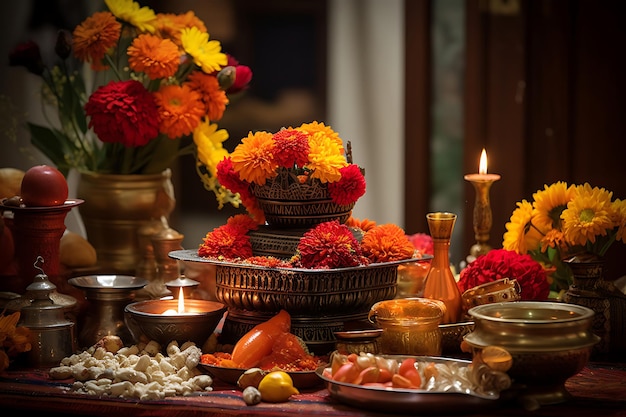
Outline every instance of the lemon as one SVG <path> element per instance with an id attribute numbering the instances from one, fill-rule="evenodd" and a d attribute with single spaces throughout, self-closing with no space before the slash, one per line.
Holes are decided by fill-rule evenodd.
<path id="1" fill-rule="evenodd" d="M 272 371 L 265 375 L 259 384 L 258 389 L 261 394 L 262 400 L 266 402 L 286 402 L 291 395 L 298 394 L 300 393 L 293 385 L 293 381 L 290 375 L 283 371 Z"/>

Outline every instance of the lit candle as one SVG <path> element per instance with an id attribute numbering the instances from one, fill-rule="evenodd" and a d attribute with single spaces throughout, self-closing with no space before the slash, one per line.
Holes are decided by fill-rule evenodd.
<path id="1" fill-rule="evenodd" d="M 177 311 L 173 309 L 169 309 L 163 312 L 163 315 L 177 315 L 184 314 L 186 313 L 185 309 L 185 305 L 183 291 L 182 287 L 180 287 L 179 291 L 178 304 Z"/>
<path id="2" fill-rule="evenodd" d="M 483 147 L 481 154 L 479 164 L 479 172 L 476 174 L 466 174 L 464 177 L 465 180 L 474 182 L 481 181 L 486 181 L 491 182 L 499 180 L 501 176 L 497 174 L 487 174 L 487 154 L 485 149 Z"/>

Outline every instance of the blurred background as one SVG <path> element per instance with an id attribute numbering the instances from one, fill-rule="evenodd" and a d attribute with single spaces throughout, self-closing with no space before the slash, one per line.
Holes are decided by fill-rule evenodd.
<path id="1" fill-rule="evenodd" d="M 139 1 L 159 12 L 184 12 L 192 9 L 205 23 L 212 39 L 220 40 L 222 49 L 253 69 L 254 76 L 248 93 L 232 101 L 220 126 L 230 131 L 227 146 L 232 149 L 250 130 L 276 130 L 314 120 L 323 121 L 352 143 L 354 161 L 366 169 L 367 193 L 355 206 L 354 217 L 401 225 L 409 233 L 428 232 L 424 214 L 430 211 L 452 211 L 459 215 L 451 245 L 451 261 L 459 267 L 475 240 L 471 221 L 476 192 L 462 176 L 477 172 L 482 148 L 488 153 L 488 171 L 503 176 L 490 190 L 493 221 L 489 244 L 500 248 L 505 225 L 519 200 L 532 198 L 532 193 L 557 180 L 608 188 L 619 198 L 626 198 L 624 97 L 626 65 L 622 51 L 626 38 L 624 2 L 611 0 L 267 0 Z M 30 146 L 24 121 L 43 122 L 38 95 L 39 79 L 20 68 L 7 67 L 9 51 L 19 42 L 34 39 L 43 51 L 53 51 L 57 28 L 71 29 L 103 4 L 99 1 L 73 0 L 28 0 L 2 3 L 0 53 L 4 57 L 0 72 L 0 165 L 24 169 L 47 161 Z M 195 173 L 194 160 L 182 158 L 173 169 L 177 206 L 170 225 L 184 235 L 183 247 L 197 248 L 205 234 L 235 212 L 231 207 L 218 210 L 212 194 L 204 190 Z M 624 255 L 623 245 L 614 245 L 609 255 L 608 279 L 624 274 L 619 258 Z M 80 217 L 75 213 L 68 218 L 68 228 L 81 233 Z"/>

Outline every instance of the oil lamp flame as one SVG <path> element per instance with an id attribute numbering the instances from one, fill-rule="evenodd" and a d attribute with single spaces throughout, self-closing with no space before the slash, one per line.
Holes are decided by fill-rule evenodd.
<path id="1" fill-rule="evenodd" d="M 479 165 L 479 174 L 487 174 L 487 156 L 486 151 L 483 147 L 480 158 Z"/>
<path id="2" fill-rule="evenodd" d="M 178 305 L 178 313 L 181 314 L 185 312 L 185 307 L 183 290 L 181 286 L 179 290 Z"/>

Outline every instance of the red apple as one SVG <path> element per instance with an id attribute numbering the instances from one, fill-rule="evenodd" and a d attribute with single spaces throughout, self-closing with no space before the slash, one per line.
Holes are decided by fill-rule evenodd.
<path id="1" fill-rule="evenodd" d="M 22 180 L 21 187 L 21 195 L 23 203 L 28 207 L 46 207 L 62 205 L 67 200 L 68 194 L 68 187 L 67 182 L 63 174 L 56 168 L 46 165 L 38 165 L 32 167 L 26 171 Z"/>

